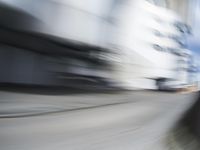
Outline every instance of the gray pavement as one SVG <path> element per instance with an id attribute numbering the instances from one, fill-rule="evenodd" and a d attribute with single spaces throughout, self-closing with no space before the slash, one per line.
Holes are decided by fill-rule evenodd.
<path id="1" fill-rule="evenodd" d="M 162 150 L 169 149 L 167 138 L 171 129 L 181 117 L 186 110 L 193 104 L 196 94 L 180 94 L 156 92 L 142 91 L 111 93 L 91 93 L 50 95 L 46 94 L 21 93 L 17 92 L 1 91 L 0 96 L 0 149 L 3 150 L 73 150 Z"/>

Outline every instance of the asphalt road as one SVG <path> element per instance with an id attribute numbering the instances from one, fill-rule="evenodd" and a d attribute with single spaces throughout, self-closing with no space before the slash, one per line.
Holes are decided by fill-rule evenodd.
<path id="1" fill-rule="evenodd" d="M 131 92 L 96 93 L 79 93 L 55 94 L 49 93 L 41 94 L 36 94 L 27 92 L 5 91 L 0 91 L 0 150 L 165 150 L 169 150 L 168 141 L 168 134 L 176 123 L 182 116 L 185 111 L 194 103 L 196 94 L 184 94 L 164 93 L 144 91 Z"/>

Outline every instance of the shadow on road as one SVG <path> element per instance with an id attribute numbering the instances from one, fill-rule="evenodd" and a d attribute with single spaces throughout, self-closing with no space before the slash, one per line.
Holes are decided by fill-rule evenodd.
<path id="1" fill-rule="evenodd" d="M 40 95 L 66 95 L 83 94 L 94 94 L 99 93 L 99 94 L 103 93 L 107 93 L 112 94 L 118 93 L 126 91 L 126 90 L 120 88 L 106 87 L 100 87 L 96 86 L 92 87 L 92 86 L 85 88 L 80 85 L 79 87 L 71 87 L 53 86 L 47 86 L 31 85 L 27 85 L 9 84 L 1 84 L 0 87 L 0 91 L 5 91 L 19 93 L 35 94 Z"/>

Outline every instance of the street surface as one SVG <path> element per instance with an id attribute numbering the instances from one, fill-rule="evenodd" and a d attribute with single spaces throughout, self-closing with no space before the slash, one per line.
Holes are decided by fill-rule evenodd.
<path id="1" fill-rule="evenodd" d="M 0 91 L 0 150 L 169 150 L 168 134 L 176 123 L 182 116 L 185 111 L 193 104 L 197 94 L 180 94 L 159 92 L 147 91 L 137 91 L 105 93 L 79 93 L 55 94 L 49 93 L 37 94 L 25 92 L 7 91 Z"/>

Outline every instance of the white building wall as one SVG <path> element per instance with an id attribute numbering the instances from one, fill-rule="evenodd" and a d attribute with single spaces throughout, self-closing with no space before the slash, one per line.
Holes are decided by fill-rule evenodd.
<path id="1" fill-rule="evenodd" d="M 40 32 L 73 40 L 92 45 L 101 46 L 108 48 L 114 52 L 116 55 L 109 58 L 113 66 L 113 71 L 110 77 L 126 87 L 135 88 L 155 88 L 155 83 L 153 79 L 162 78 L 176 79 L 176 72 L 174 71 L 176 67 L 177 58 L 174 54 L 167 52 L 167 49 L 157 50 L 152 46 L 156 44 L 166 48 L 166 47 L 177 48 L 177 43 L 170 39 L 156 36 L 154 32 L 155 30 L 164 35 L 171 35 L 182 36 L 177 31 L 172 24 L 176 21 L 181 21 L 180 17 L 172 11 L 162 7 L 156 6 L 144 0 L 127 0 L 119 5 L 116 10 L 110 10 L 113 4 L 113 0 L 50 0 L 36 0 L 32 1 L 22 0 L 0 0 L 18 7 L 26 11 L 44 22 L 44 26 L 41 27 Z M 170 2 L 170 8 L 174 8 L 174 10 L 178 10 L 177 6 L 178 0 L 176 3 Z"/>
<path id="2" fill-rule="evenodd" d="M 31 0 L 33 1 L 27 0 L 0 0 L 6 3 L 10 4 L 29 13 L 34 16 L 40 20 L 44 23 L 40 28 L 40 32 L 64 38 L 81 42 L 88 44 L 100 46 L 104 46 L 104 38 L 106 37 L 105 33 L 107 24 L 106 16 L 109 12 L 113 0 L 83 0 L 85 1 L 77 0 Z M 38 27 L 36 30 L 38 31 Z"/>
<path id="3" fill-rule="evenodd" d="M 114 68 L 115 71 L 114 76 L 117 81 L 121 81 L 122 85 L 126 85 L 126 87 L 130 87 L 151 88 L 155 88 L 155 79 L 162 78 L 171 79 L 175 79 L 176 72 L 174 71 L 176 67 L 177 56 L 171 53 L 166 50 L 157 50 L 152 46 L 155 44 L 159 45 L 162 47 L 171 47 L 176 48 L 179 46 L 174 41 L 168 38 L 160 37 L 155 36 L 154 31 L 156 30 L 165 35 L 166 36 L 173 34 L 180 37 L 180 33 L 176 31 L 172 23 L 181 19 L 176 14 L 171 11 L 164 8 L 158 7 L 147 2 L 142 0 L 140 1 L 130 1 L 122 6 L 120 13 L 116 15 L 118 25 L 111 35 L 114 36 L 110 38 L 111 48 L 115 47 L 114 51 L 116 50 L 118 53 L 118 61 L 115 63 Z"/>

